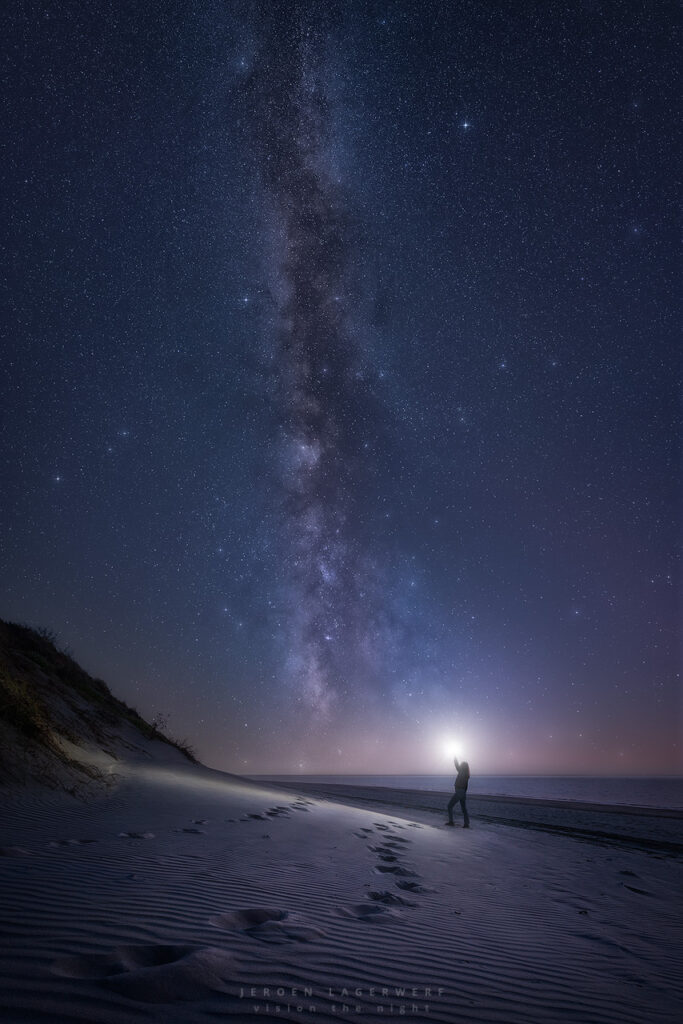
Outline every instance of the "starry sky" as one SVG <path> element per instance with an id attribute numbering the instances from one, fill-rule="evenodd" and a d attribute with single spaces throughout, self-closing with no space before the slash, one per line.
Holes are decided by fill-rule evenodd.
<path id="1" fill-rule="evenodd" d="M 148 717 L 161 712 L 209 765 L 237 772 L 449 772 L 442 740 L 455 737 L 477 772 L 681 773 L 680 611 L 677 308 L 677 5 L 671 0 L 452 0 L 202 0 L 164 3 L 15 0 L 2 13 L 2 370 L 0 377 L 0 616 L 54 629 L 85 667 Z"/>

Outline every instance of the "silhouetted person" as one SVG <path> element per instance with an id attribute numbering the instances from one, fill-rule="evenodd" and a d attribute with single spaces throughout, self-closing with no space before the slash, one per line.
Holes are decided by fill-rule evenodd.
<path id="1" fill-rule="evenodd" d="M 455 790 L 454 794 L 448 803 L 447 810 L 449 819 L 445 824 L 449 826 L 454 826 L 453 815 L 453 809 L 457 803 L 460 803 L 464 819 L 463 828 L 469 828 L 469 817 L 466 804 L 466 796 L 470 774 L 469 765 L 467 761 L 459 763 L 456 756 L 454 762 L 457 774 L 454 786 Z"/>

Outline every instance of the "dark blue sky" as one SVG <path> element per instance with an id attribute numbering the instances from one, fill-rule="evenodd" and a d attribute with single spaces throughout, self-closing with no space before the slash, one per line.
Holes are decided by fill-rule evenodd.
<path id="1" fill-rule="evenodd" d="M 0 616 L 54 628 L 84 665 L 145 714 L 168 713 L 170 730 L 188 737 L 208 763 L 234 771 L 447 771 L 441 739 L 457 738 L 479 771 L 681 772 L 679 513 L 680 509 L 677 328 L 677 4 L 666 2 L 348 2 L 12 4 L 2 16 L 3 266 L 0 468 Z"/>

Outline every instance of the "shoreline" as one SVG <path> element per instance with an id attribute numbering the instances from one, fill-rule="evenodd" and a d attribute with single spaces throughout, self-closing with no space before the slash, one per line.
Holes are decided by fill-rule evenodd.
<path id="1" fill-rule="evenodd" d="M 644 805 L 607 803 L 560 798 L 555 799 L 497 794 L 483 794 L 468 792 L 468 801 L 497 802 L 501 803 L 553 807 L 560 809 L 576 810 L 670 818 L 683 822 L 683 809 Z M 268 784 L 285 786 L 289 789 L 305 787 L 309 789 L 349 791 L 354 790 L 371 790 L 391 793 L 395 792 L 442 796 L 449 800 L 452 790 L 439 790 L 397 787 L 379 785 L 371 786 L 366 784 L 305 782 L 302 778 L 294 786 L 291 782 L 268 777 Z M 259 776 L 244 776 L 251 781 L 264 784 Z"/>
<path id="2" fill-rule="evenodd" d="M 474 828 L 477 820 L 491 824 L 538 830 L 603 844 L 612 843 L 683 857 L 683 812 L 673 809 L 600 804 L 576 801 L 468 794 L 468 807 Z M 300 780 L 297 789 L 309 796 L 314 796 L 347 806 L 399 810 L 413 814 L 417 811 L 430 815 L 425 821 L 434 825 L 433 816 L 443 815 L 452 791 L 437 791 L 337 784 L 305 783 Z M 272 786 L 292 789 L 288 784 L 271 782 Z"/>
<path id="3" fill-rule="evenodd" d="M 364 775 L 334 776 L 301 775 L 293 776 L 285 774 L 280 776 L 255 774 L 241 776 L 261 785 L 278 784 L 294 789 L 300 786 L 331 787 L 356 790 L 368 789 L 377 790 L 398 790 L 402 792 L 451 794 L 454 776 L 444 776 L 444 786 L 440 788 L 401 784 L 402 780 L 434 779 L 439 777 L 428 775 L 421 776 L 387 775 L 376 776 L 379 781 L 375 782 L 373 776 Z M 572 806 L 578 809 L 627 813 L 632 810 L 635 814 L 649 814 L 683 818 L 683 804 L 621 802 L 617 800 L 599 800 L 570 796 L 535 796 L 524 793 L 488 792 L 475 791 L 471 785 L 467 796 L 473 799 L 525 803 L 553 806 Z M 634 783 L 649 779 L 680 782 L 683 787 L 683 776 L 645 776 L 632 779 Z M 593 779 L 593 776 L 557 776 L 558 779 Z M 474 781 L 477 786 L 486 781 L 487 777 L 478 775 Z M 520 776 L 512 778 L 541 778 L 538 776 Z M 393 777 L 397 780 L 397 785 L 390 782 Z"/>

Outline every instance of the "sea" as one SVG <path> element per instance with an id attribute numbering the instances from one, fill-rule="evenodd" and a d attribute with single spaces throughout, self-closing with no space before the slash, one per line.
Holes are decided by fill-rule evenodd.
<path id="1" fill-rule="evenodd" d="M 470 779 L 469 791 L 471 795 L 504 796 L 550 800 L 588 802 L 592 803 L 683 810 L 683 776 L 627 777 L 475 775 Z M 298 774 L 294 775 L 261 775 L 252 777 L 261 781 L 276 781 L 294 785 L 303 782 L 448 792 L 453 788 L 454 775 L 310 775 Z"/>

